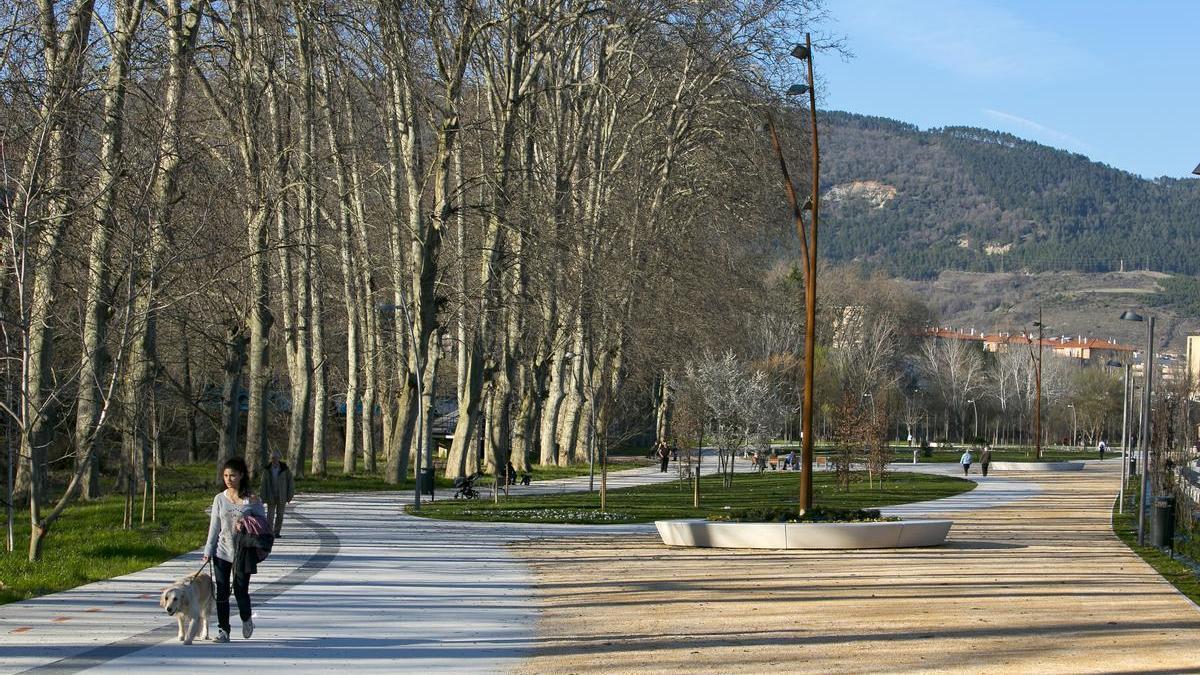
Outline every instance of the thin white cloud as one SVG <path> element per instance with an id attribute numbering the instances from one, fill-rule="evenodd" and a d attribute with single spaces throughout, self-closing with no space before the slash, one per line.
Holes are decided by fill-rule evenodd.
<path id="1" fill-rule="evenodd" d="M 1031 23 L 1000 4 L 986 0 L 912 0 L 903 3 L 884 0 L 856 0 L 839 8 L 852 41 L 858 28 L 860 39 L 879 40 L 916 61 L 974 80 L 1052 80 L 1088 63 L 1085 51 L 1057 32 Z"/>
<path id="2" fill-rule="evenodd" d="M 990 109 L 983 109 L 983 113 L 990 118 L 1010 127 L 1014 127 L 1035 137 L 1035 140 L 1042 141 L 1053 146 L 1073 150 L 1090 155 L 1096 154 L 1095 149 L 1085 142 L 1071 135 L 1029 119 L 1009 113 Z"/>

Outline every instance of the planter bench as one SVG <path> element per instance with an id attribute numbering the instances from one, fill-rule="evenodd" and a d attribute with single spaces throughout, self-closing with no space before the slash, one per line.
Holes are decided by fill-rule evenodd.
<path id="1" fill-rule="evenodd" d="M 655 525 L 664 544 L 671 546 L 729 548 L 774 549 L 868 549 L 922 547 L 935 546 L 944 543 L 952 525 L 951 520 L 921 520 L 835 523 L 742 523 L 686 519 L 657 521 Z"/>
<path id="2" fill-rule="evenodd" d="M 998 462 L 992 461 L 989 466 L 991 470 L 1010 471 L 1078 471 L 1083 469 L 1085 464 L 1080 461 L 1036 462 Z"/>

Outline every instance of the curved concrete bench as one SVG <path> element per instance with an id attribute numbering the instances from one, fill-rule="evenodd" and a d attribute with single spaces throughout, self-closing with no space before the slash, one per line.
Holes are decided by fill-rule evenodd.
<path id="1" fill-rule="evenodd" d="M 695 519 L 655 521 L 656 527 L 664 544 L 671 546 L 770 549 L 869 549 L 937 546 L 944 543 L 952 525 L 951 520 L 916 520 L 881 522 L 823 523 L 752 523 L 718 522 Z"/>
<path id="2" fill-rule="evenodd" d="M 989 467 L 993 470 L 1022 471 L 1078 471 L 1083 469 L 1085 465 L 1082 461 L 1061 461 L 1059 462 L 992 462 Z"/>

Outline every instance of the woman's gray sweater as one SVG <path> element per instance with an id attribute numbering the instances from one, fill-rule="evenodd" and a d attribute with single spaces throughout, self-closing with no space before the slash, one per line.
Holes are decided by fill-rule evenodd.
<path id="1" fill-rule="evenodd" d="M 238 519 L 248 514 L 254 514 L 266 518 L 266 513 L 261 501 L 251 502 L 247 499 L 240 499 L 237 505 L 227 497 L 224 491 L 215 496 L 211 510 L 209 531 L 204 551 L 206 555 L 233 563 L 235 555 L 234 542 L 235 526 Z"/>

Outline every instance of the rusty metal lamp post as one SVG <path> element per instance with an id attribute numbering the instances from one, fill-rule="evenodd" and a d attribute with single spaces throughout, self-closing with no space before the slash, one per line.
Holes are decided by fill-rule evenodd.
<path id="1" fill-rule="evenodd" d="M 794 222 L 800 240 L 804 274 L 806 319 L 805 327 L 804 376 L 804 393 L 802 407 L 802 421 L 801 470 L 798 510 L 801 515 L 813 507 L 812 472 L 814 463 L 813 446 L 813 418 L 816 300 L 817 250 L 819 199 L 819 150 L 815 98 L 811 36 L 806 33 L 804 44 L 795 46 L 790 53 L 792 57 L 807 62 L 807 84 L 794 84 L 786 90 L 788 96 L 808 95 L 810 117 L 812 162 L 810 195 L 802 205 L 797 196 L 795 186 L 792 182 L 772 118 L 767 113 L 767 124 L 780 167 Z M 807 229 L 803 211 L 811 211 Z"/>
<path id="2" fill-rule="evenodd" d="M 1035 444 L 1036 450 L 1035 461 L 1042 461 L 1042 429 L 1041 398 L 1042 370 L 1043 356 L 1042 351 L 1044 335 L 1044 326 L 1041 308 L 1039 307 L 1038 321 L 1033 324 L 1038 328 L 1038 335 L 1036 377 L 1035 427 Z"/>

